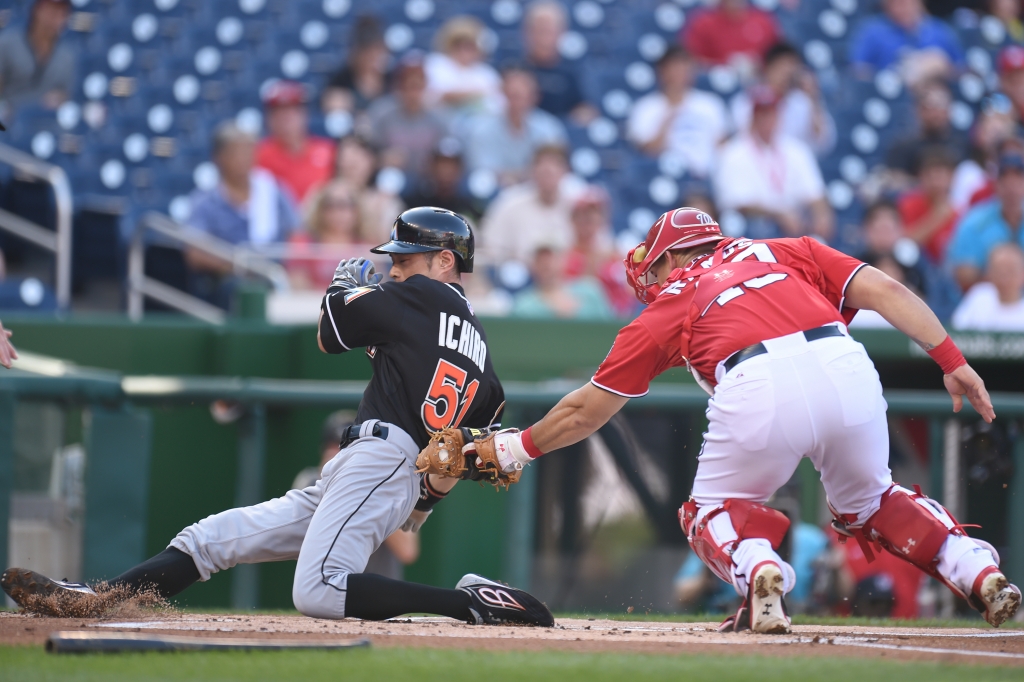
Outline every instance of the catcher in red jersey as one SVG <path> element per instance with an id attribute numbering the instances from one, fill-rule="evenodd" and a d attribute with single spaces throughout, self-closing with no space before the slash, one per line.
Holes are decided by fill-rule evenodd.
<path id="1" fill-rule="evenodd" d="M 647 308 L 617 335 L 614 345 L 590 383 L 566 396 L 541 420 L 525 431 L 507 430 L 496 434 L 493 444 L 503 471 L 517 471 L 544 453 L 564 447 L 593 434 L 631 398 L 644 395 L 652 378 L 671 367 L 686 366 L 711 396 L 707 412 L 709 422 L 690 499 L 680 508 L 680 522 L 694 552 L 746 600 L 737 614 L 723 622 L 723 629 L 785 634 L 791 627 L 782 596 L 795 586 L 794 570 L 776 553 L 790 520 L 762 504 L 793 475 L 801 459 L 807 456 L 821 475 L 837 532 L 858 542 L 870 559 L 876 552 L 889 551 L 933 576 L 969 602 L 995 627 L 1014 615 L 1022 594 L 1000 571 L 996 550 L 983 541 L 971 538 L 941 505 L 918 492 L 894 485 L 888 465 L 889 447 L 885 404 L 877 372 L 862 345 L 850 337 L 845 326 L 861 308 L 875 311 L 922 346 L 939 364 L 956 413 L 965 396 L 987 422 L 996 417 L 983 381 L 965 360 L 932 311 L 914 293 L 876 269 L 808 238 L 757 241 L 726 238 L 710 215 L 684 207 L 663 214 L 625 261 L 628 279 Z"/>

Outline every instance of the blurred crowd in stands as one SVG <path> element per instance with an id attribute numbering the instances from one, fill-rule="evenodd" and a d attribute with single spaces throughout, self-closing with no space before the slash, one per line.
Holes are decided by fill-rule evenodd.
<path id="1" fill-rule="evenodd" d="M 214 186 L 192 192 L 182 222 L 234 244 L 291 245 L 284 260 L 294 288 L 321 290 L 331 279 L 334 263 L 322 254 L 355 255 L 386 239 L 393 219 L 406 206 L 433 205 L 463 213 L 476 227 L 479 272 L 466 280 L 469 294 L 480 314 L 601 320 L 635 315 L 638 305 L 625 285 L 620 258 L 644 233 L 640 226 L 613 225 L 613 199 L 603 183 L 590 184 L 573 171 L 571 130 L 601 121 L 601 103 L 587 101 L 580 79 L 587 61 L 569 63 L 559 50 L 571 21 L 566 6 L 556 0 L 535 0 L 522 7 L 520 53 L 515 60 L 491 64 L 484 48 L 487 26 L 473 15 L 455 15 L 440 24 L 430 52 L 389 50 L 382 18 L 361 4 L 339 67 L 316 88 L 282 79 L 262 88 L 263 137 L 232 117 L 216 127 L 209 149 L 219 177 Z M 878 11 L 859 20 L 845 42 L 847 69 L 867 83 L 884 71 L 894 71 L 914 96 L 907 134 L 892 141 L 855 192 L 865 208 L 855 239 L 838 240 L 837 215 L 820 164 L 850 131 L 839 130 L 801 44 L 790 43 L 773 14 L 746 0 L 719 0 L 703 6 L 691 2 L 676 44 L 666 44 L 654 64 L 657 86 L 631 104 L 623 134 L 637 153 L 684 169 L 688 180 L 676 203 L 695 205 L 718 217 L 729 235 L 762 238 L 807 236 L 841 246 L 916 290 L 944 318 L 963 328 L 1024 331 L 1024 35 L 1020 0 L 989 0 L 974 9 L 999 19 L 1009 37 L 996 56 L 994 92 L 984 99 L 969 131 L 954 125 L 954 83 L 966 71 L 965 52 L 948 20 L 930 14 L 924 0 L 881 0 Z M 74 90 L 75 56 L 59 40 L 73 6 L 65 0 L 34 0 L 26 25 L 13 25 L 0 33 L 0 100 L 9 108 L 31 101 L 57 107 Z M 232 266 L 193 249 L 185 253 L 194 292 L 218 302 Z M 722 64 L 731 68 L 743 86 L 728 100 L 697 83 Z M 347 132 L 337 140 L 312 134 L 310 116 L 348 116 Z M 853 325 L 885 326 L 883 319 L 863 313 Z M 811 0 L 784 0 L 787 7 Z"/>

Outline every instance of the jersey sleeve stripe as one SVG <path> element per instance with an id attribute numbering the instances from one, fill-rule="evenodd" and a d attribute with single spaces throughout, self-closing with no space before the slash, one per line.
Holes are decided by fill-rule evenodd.
<path id="1" fill-rule="evenodd" d="M 650 391 L 647 390 L 639 394 L 629 394 L 614 390 L 597 382 L 592 378 L 590 381 L 593 385 L 601 389 L 619 396 L 627 398 L 637 398 L 645 396 Z"/>
<path id="2" fill-rule="evenodd" d="M 843 312 L 844 303 L 846 298 L 845 293 L 849 285 L 853 278 L 857 273 L 861 269 L 867 265 L 867 263 L 860 263 L 851 273 L 845 283 L 842 290 L 842 296 L 840 300 L 838 308 L 839 312 Z"/>
<path id="3" fill-rule="evenodd" d="M 340 345 L 347 351 L 351 350 L 342 340 L 340 336 L 339 332 L 332 313 L 330 302 L 330 297 L 329 295 L 327 304 L 325 307 L 327 311 L 330 320 L 337 339 Z M 331 294 L 332 297 L 336 294 Z"/>

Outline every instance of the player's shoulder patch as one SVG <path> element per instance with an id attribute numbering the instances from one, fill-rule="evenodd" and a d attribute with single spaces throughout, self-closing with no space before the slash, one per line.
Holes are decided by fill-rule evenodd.
<path id="1" fill-rule="evenodd" d="M 359 287 L 347 291 L 344 296 L 344 304 L 346 305 L 359 298 L 376 290 L 380 289 L 379 285 L 375 285 L 373 286 Z"/>

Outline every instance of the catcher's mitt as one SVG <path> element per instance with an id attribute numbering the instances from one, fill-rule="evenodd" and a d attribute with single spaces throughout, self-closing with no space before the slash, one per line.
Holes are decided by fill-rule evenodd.
<path id="1" fill-rule="evenodd" d="M 521 469 L 508 473 L 503 473 L 494 443 L 495 431 L 464 428 L 447 428 L 432 434 L 430 441 L 417 457 L 417 472 L 477 481 L 484 481 L 498 487 L 506 487 L 517 482 L 521 475 Z"/>

